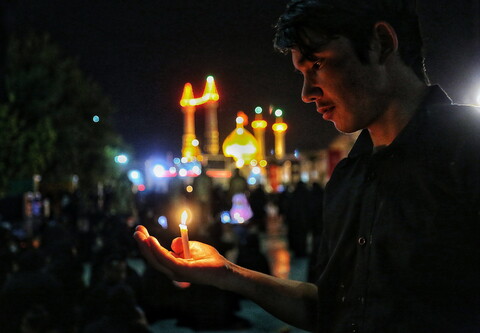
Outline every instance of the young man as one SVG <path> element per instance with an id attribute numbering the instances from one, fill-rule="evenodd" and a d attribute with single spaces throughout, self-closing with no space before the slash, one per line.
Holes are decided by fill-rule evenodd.
<path id="1" fill-rule="evenodd" d="M 325 120 L 333 122 L 338 130 L 347 133 L 363 130 L 349 156 L 339 163 L 326 188 L 322 240 L 319 252 L 320 277 L 315 284 L 280 279 L 245 269 L 228 261 L 210 246 L 191 241 L 192 260 L 183 260 L 181 240 L 174 239 L 171 253 L 164 248 L 140 225 L 135 235 L 143 254 L 150 263 L 173 279 L 208 284 L 239 293 L 251 299 L 282 320 L 304 329 L 325 332 L 480 332 L 480 130 L 480 114 L 472 107 L 453 105 L 439 87 L 427 85 L 423 72 L 422 46 L 416 13 L 408 0 L 336 0 L 293 0 L 277 24 L 276 47 L 291 54 L 294 67 L 304 76 L 302 100 L 313 103 Z"/>

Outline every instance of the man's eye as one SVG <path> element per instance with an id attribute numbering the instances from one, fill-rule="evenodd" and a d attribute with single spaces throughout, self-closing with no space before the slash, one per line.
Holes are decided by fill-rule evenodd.
<path id="1" fill-rule="evenodd" d="M 315 70 L 321 69 L 324 65 L 325 63 L 325 59 L 323 58 L 319 58 L 321 59 L 316 60 L 313 64 L 312 68 Z"/>

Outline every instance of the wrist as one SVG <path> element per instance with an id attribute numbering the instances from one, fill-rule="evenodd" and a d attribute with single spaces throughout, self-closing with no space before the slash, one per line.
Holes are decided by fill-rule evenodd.
<path id="1" fill-rule="evenodd" d="M 238 288 L 241 278 L 241 274 L 240 272 L 242 268 L 234 263 L 227 260 L 223 268 L 223 273 L 220 278 L 216 280 L 217 284 L 216 287 L 223 290 L 233 291 L 235 292 Z"/>

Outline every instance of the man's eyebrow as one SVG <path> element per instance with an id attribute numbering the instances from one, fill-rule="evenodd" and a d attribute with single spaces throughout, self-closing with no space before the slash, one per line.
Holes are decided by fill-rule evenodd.
<path id="1" fill-rule="evenodd" d="M 297 63 L 301 66 L 305 64 L 307 62 L 313 62 L 317 61 L 320 57 L 315 55 L 315 53 L 318 53 L 322 51 L 323 50 L 318 50 L 318 51 L 307 54 L 300 53 L 301 55 L 298 60 Z"/>
<path id="2" fill-rule="evenodd" d="M 301 55 L 301 56 L 298 61 L 299 64 L 303 64 L 308 61 L 313 62 L 317 61 L 321 56 L 315 54 L 321 53 L 327 50 L 329 45 L 330 45 L 330 41 L 326 41 L 328 42 L 318 43 L 313 47 L 307 49 L 303 49 L 303 53 L 301 50 L 298 50 Z"/>

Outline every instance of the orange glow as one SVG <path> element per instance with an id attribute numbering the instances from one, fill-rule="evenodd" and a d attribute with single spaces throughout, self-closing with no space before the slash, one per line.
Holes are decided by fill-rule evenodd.
<path id="1" fill-rule="evenodd" d="M 199 98 L 194 98 L 193 91 L 192 87 L 190 83 L 186 83 L 184 89 L 180 103 L 181 107 L 192 106 L 196 106 L 201 105 L 210 101 L 214 102 L 219 100 L 219 95 L 215 83 L 213 76 L 206 77 L 207 78 L 203 96 Z"/>
<path id="2" fill-rule="evenodd" d="M 243 119 L 243 126 L 249 125 L 248 124 L 248 117 L 243 111 L 239 111 L 238 113 L 237 111 L 237 118 L 239 117 Z"/>
<path id="3" fill-rule="evenodd" d="M 282 132 L 286 131 L 288 127 L 286 123 L 278 122 L 279 123 L 274 123 L 272 126 L 273 131 L 278 132 Z"/>
<path id="4" fill-rule="evenodd" d="M 251 127 L 255 129 L 258 128 L 262 128 L 260 129 L 266 128 L 267 124 L 268 123 L 264 120 L 256 120 L 254 121 L 253 121 L 251 125 L 253 126 Z"/>
<path id="5" fill-rule="evenodd" d="M 225 170 L 207 170 L 206 173 L 209 176 L 213 178 L 230 178 L 232 175 L 231 171 Z"/>

